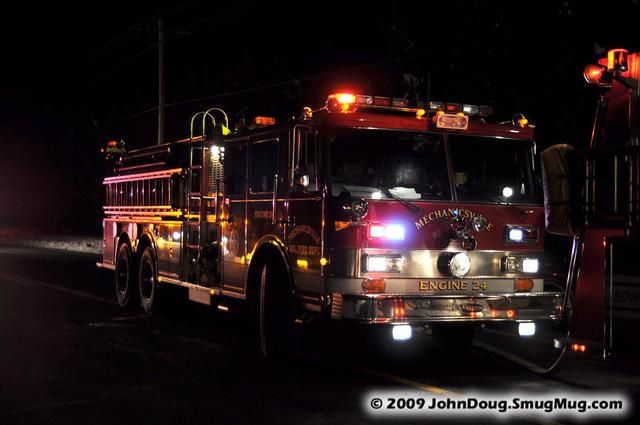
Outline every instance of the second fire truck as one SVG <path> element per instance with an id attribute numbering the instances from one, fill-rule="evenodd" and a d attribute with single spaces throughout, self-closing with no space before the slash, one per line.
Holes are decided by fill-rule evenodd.
<path id="1" fill-rule="evenodd" d="M 103 260 L 101 266 L 115 271 L 115 292 L 121 306 L 141 305 L 148 313 L 154 310 L 163 285 L 187 287 L 189 299 L 225 310 L 233 299 L 246 304 L 259 316 L 262 353 L 274 356 L 287 350 L 291 330 L 301 318 L 315 315 L 372 326 L 387 326 L 396 340 L 410 339 L 413 332 L 429 329 L 438 342 L 457 349 L 469 345 L 478 324 L 505 320 L 518 323 L 521 335 L 533 334 L 536 322 L 560 318 L 561 293 L 544 291 L 542 273 L 544 214 L 532 131 L 523 116 L 505 125 L 485 123 L 488 107 L 431 102 L 423 108 L 409 108 L 402 99 L 341 93 L 329 96 L 325 106 L 315 111 L 306 108 L 302 117 L 282 125 L 261 117 L 257 126 L 229 134 L 225 113 L 215 108 L 193 118 L 221 131 L 122 154 L 114 175 L 103 179 L 106 192 Z"/>

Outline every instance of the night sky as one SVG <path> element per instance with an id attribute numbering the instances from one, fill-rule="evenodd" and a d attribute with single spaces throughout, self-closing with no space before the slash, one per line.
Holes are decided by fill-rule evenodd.
<path id="1" fill-rule="evenodd" d="M 497 121 L 509 120 L 514 112 L 522 112 L 536 125 L 537 141 L 541 148 L 563 141 L 580 146 L 587 141 L 597 92 L 583 81 L 582 68 L 613 46 L 639 50 L 637 31 L 640 15 L 640 0 L 611 1 L 600 3 L 573 1 L 523 2 L 456 1 L 436 2 L 269 2 L 255 1 L 221 2 L 205 1 L 139 2 L 117 0 L 108 2 L 28 4 L 3 11 L 0 32 L 3 57 L 0 78 L 0 228 L 19 227 L 41 231 L 99 233 L 102 190 L 100 182 L 106 170 L 98 151 L 109 139 L 124 139 L 130 149 L 155 143 L 157 124 L 157 17 L 163 14 L 167 30 L 166 63 L 167 140 L 187 137 L 190 116 L 211 106 L 223 107 L 233 118 L 245 110 L 247 115 L 270 114 L 283 118 L 292 115 L 305 105 L 319 107 L 329 93 L 346 89 L 361 93 L 493 105 Z"/>

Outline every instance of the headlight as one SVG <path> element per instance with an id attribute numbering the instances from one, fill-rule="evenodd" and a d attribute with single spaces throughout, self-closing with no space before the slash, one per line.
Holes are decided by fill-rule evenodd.
<path id="1" fill-rule="evenodd" d="M 526 258 L 525 257 L 522 261 L 522 271 L 526 273 L 537 273 L 539 269 L 539 263 L 538 259 Z"/>
<path id="2" fill-rule="evenodd" d="M 366 257 L 366 268 L 365 272 L 388 272 L 397 273 L 401 272 L 403 258 L 400 256 L 382 256 L 370 255 Z"/>
<path id="3" fill-rule="evenodd" d="M 510 273 L 518 272 L 531 273 L 537 273 L 539 270 L 539 260 L 536 258 L 528 258 L 512 256 L 507 257 L 503 257 L 503 271 Z"/>

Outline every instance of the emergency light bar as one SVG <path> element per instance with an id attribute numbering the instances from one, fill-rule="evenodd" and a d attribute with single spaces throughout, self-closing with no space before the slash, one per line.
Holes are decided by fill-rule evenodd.
<path id="1" fill-rule="evenodd" d="M 427 108 L 420 107 L 416 108 L 409 108 L 407 99 L 365 95 L 357 95 L 346 93 L 336 93 L 329 96 L 326 103 L 326 109 L 332 113 L 349 113 L 354 112 L 360 108 L 385 109 L 406 112 L 411 112 L 415 113 L 417 118 L 422 119 L 427 113 Z M 466 129 L 468 125 L 468 117 L 487 117 L 493 113 L 493 108 L 488 106 L 430 101 L 427 106 L 432 115 L 441 114 L 446 114 L 445 118 L 436 117 L 436 121 L 440 123 L 439 128 L 457 129 L 461 130 Z M 448 118 L 455 116 L 466 116 L 467 118 Z"/>

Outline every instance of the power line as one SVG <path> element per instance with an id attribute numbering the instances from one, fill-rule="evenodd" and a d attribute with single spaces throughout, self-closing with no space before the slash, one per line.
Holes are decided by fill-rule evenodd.
<path id="1" fill-rule="evenodd" d="M 141 22 L 135 24 L 122 32 L 92 52 L 87 55 L 87 59 L 92 59 L 101 55 L 111 47 L 116 48 L 127 42 L 141 31 L 143 27 L 161 17 L 166 17 L 182 11 L 201 2 L 201 0 L 189 0 L 179 5 L 147 18 Z"/>
<path id="2" fill-rule="evenodd" d="M 367 64 L 335 71 L 327 73 L 314 75 L 300 78 L 294 81 L 290 80 L 283 81 L 250 88 L 237 90 L 224 93 L 179 101 L 165 104 L 165 108 L 170 107 L 193 103 L 225 97 L 244 94 L 279 87 L 285 86 L 316 79 L 329 77 L 335 75 L 367 69 L 394 63 L 404 59 L 404 57 L 397 57 L 395 58 L 371 64 Z M 114 122 L 107 124 L 84 135 L 81 137 L 87 137 L 101 132 L 110 128 L 129 121 L 152 112 L 157 111 L 158 106 L 154 106 L 130 116 Z"/>

